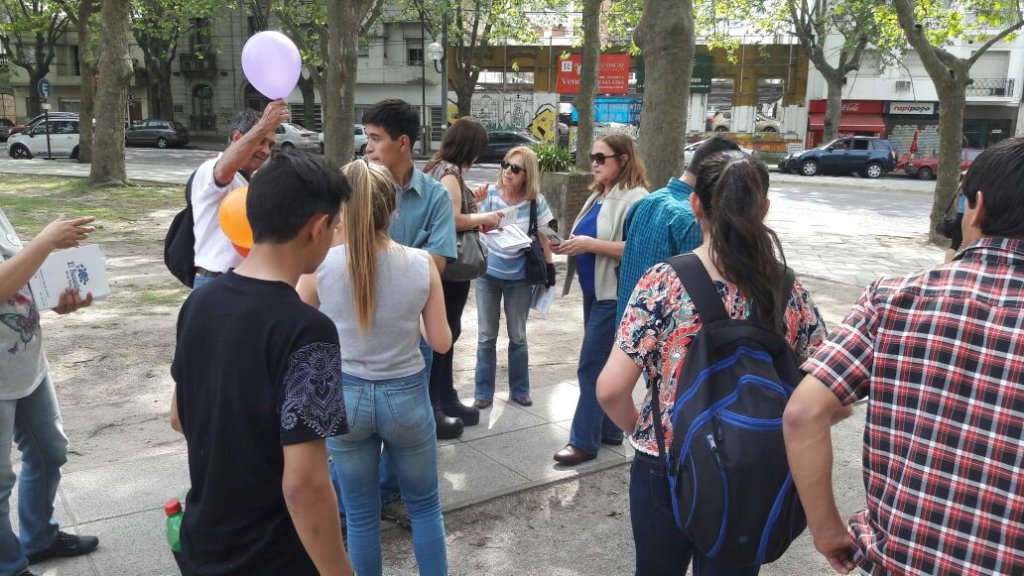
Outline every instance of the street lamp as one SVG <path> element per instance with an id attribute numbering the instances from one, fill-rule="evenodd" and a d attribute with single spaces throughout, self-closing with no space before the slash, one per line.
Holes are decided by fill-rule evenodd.
<path id="1" fill-rule="evenodd" d="M 441 44 L 435 41 L 430 44 L 427 48 L 427 55 L 433 62 L 434 68 L 437 73 L 442 73 L 443 69 L 441 64 L 445 51 Z"/>

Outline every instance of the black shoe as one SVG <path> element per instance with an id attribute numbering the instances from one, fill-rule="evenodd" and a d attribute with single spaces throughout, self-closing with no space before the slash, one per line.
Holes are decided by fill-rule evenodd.
<path id="1" fill-rule="evenodd" d="M 30 570 L 26 569 L 26 570 L 18 574 L 17 576 L 38 576 L 38 575 Z"/>
<path id="2" fill-rule="evenodd" d="M 98 538 L 94 536 L 80 536 L 59 531 L 52 545 L 48 548 L 42 551 L 27 556 L 30 565 L 54 558 L 61 558 L 72 557 L 87 554 L 92 552 L 98 547 Z"/>
<path id="3" fill-rule="evenodd" d="M 447 416 L 460 419 L 465 426 L 473 426 L 478 424 L 480 419 L 480 410 L 471 406 L 467 406 L 463 404 L 456 398 L 453 402 L 441 403 L 442 412 Z"/>
<path id="4" fill-rule="evenodd" d="M 600 443 L 604 445 L 615 446 L 619 446 L 623 445 L 623 438 L 617 439 L 608 439 L 602 438 Z"/>
<path id="5" fill-rule="evenodd" d="M 458 438 L 462 435 L 464 426 L 462 421 L 457 418 L 446 417 L 439 407 L 435 403 L 434 408 L 434 414 L 436 426 L 436 436 L 438 440 L 454 439 Z"/>

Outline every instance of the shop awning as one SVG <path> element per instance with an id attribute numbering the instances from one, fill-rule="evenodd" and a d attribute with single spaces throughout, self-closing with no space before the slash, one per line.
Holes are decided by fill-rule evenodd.
<path id="1" fill-rule="evenodd" d="M 882 115 L 876 114 L 841 114 L 839 129 L 841 131 L 884 133 L 886 128 Z M 825 114 L 819 113 L 813 113 L 809 115 L 809 126 L 812 131 L 822 131 L 824 127 Z"/>

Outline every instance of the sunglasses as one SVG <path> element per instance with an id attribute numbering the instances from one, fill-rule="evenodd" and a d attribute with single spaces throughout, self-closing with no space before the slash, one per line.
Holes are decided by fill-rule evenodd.
<path id="1" fill-rule="evenodd" d="M 513 175 L 517 175 L 525 171 L 525 167 L 510 163 L 506 161 L 502 161 L 500 164 L 501 170 L 511 170 Z"/>
<path id="2" fill-rule="evenodd" d="M 604 165 L 608 159 L 617 157 L 622 155 L 618 154 L 606 155 L 602 153 L 592 153 L 589 157 L 591 162 L 595 162 L 599 165 Z"/>

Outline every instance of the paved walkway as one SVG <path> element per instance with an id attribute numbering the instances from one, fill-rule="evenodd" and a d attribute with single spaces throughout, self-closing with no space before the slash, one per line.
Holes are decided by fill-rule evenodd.
<path id="1" fill-rule="evenodd" d="M 605 447 L 597 459 L 573 469 L 554 464 L 551 454 L 565 444 L 578 393 L 575 377 L 575 357 L 582 325 L 578 292 L 560 302 L 542 325 L 531 321 L 531 333 L 547 332 L 558 345 L 539 346 L 531 351 L 533 407 L 524 408 L 508 401 L 508 392 L 499 392 L 491 409 L 484 411 L 480 425 L 467 428 L 463 438 L 439 443 L 439 459 L 442 499 L 446 511 L 473 505 L 508 493 L 623 464 L 630 459 L 626 447 Z M 801 274 L 863 287 L 882 274 L 898 274 L 936 263 L 942 252 L 920 240 L 926 228 L 928 197 L 921 194 L 888 194 L 885 210 L 858 208 L 856 192 L 846 194 L 809 191 L 803 187 L 813 179 L 774 174 L 770 222 L 783 239 L 789 262 Z M 136 575 L 159 576 L 177 573 L 164 544 L 162 503 L 170 497 L 184 497 L 188 484 L 186 456 L 182 448 L 172 453 L 67 473 L 60 486 L 56 513 L 65 529 L 99 535 L 102 547 L 91 556 L 39 565 L 40 573 L 51 575 Z M 67 162 L 27 161 L 0 161 L 0 172 L 41 173 L 71 176 L 87 175 L 88 167 Z M 128 173 L 134 179 L 183 184 L 190 171 L 157 166 L 132 166 Z M 456 379 L 464 398 L 470 397 L 473 359 L 463 356 Z M 827 187 L 862 184 L 851 178 L 815 181 Z M 467 326 L 460 343 L 475 342 L 475 326 Z M 473 316 L 472 299 L 466 317 Z M 644 388 L 636 387 L 638 402 Z"/>

